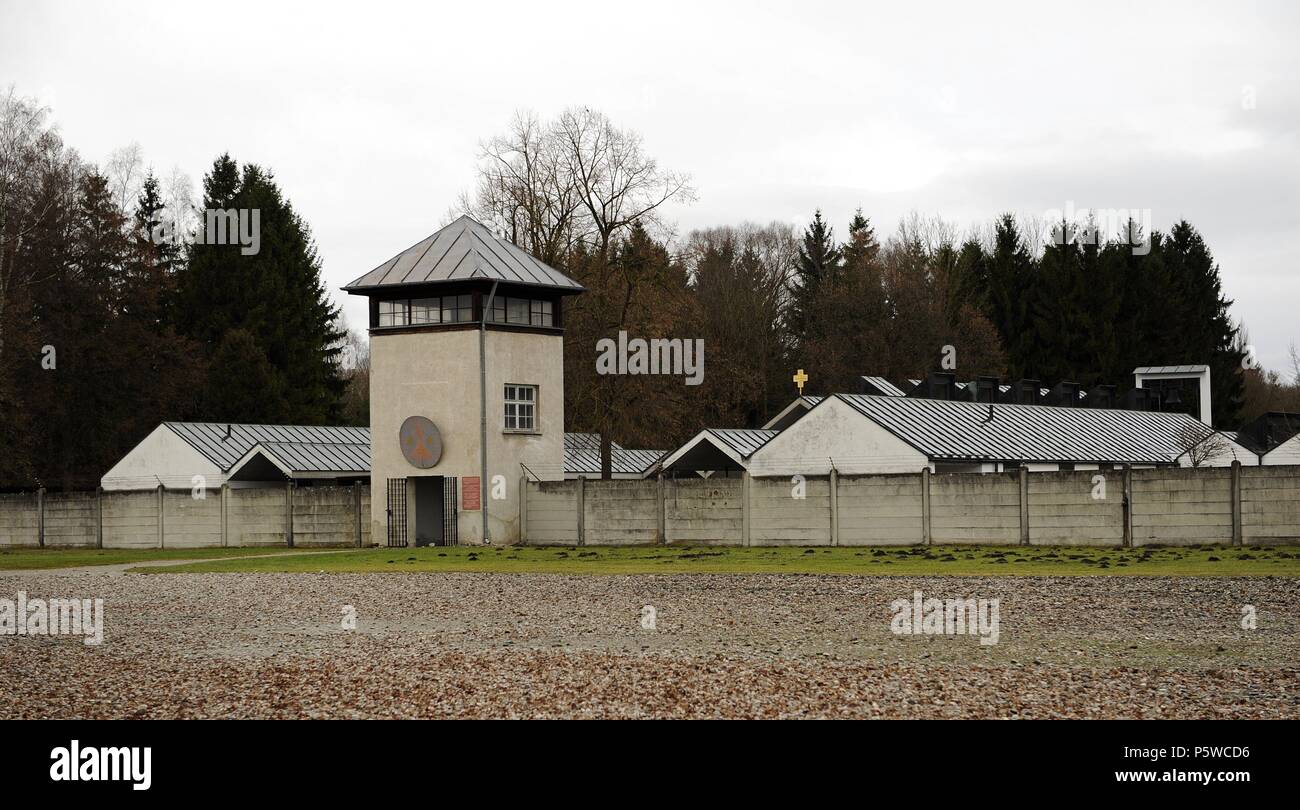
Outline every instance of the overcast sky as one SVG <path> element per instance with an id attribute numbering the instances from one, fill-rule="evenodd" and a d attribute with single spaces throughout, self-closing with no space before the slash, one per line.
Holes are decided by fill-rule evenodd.
<path id="1" fill-rule="evenodd" d="M 103 161 L 114 149 L 137 141 L 158 174 L 179 166 L 197 182 L 219 152 L 270 167 L 315 232 L 329 285 L 355 327 L 364 323 L 363 303 L 336 290 L 434 230 L 472 179 L 479 141 L 504 130 L 516 108 L 550 116 L 570 105 L 590 106 L 644 135 L 647 148 L 663 166 L 691 173 L 700 200 L 668 212 L 680 230 L 749 220 L 803 222 L 820 206 L 842 233 L 858 205 L 884 236 L 910 211 L 940 215 L 966 229 L 1007 210 L 1035 216 L 1064 207 L 1148 209 L 1158 230 L 1184 217 L 1201 230 L 1221 265 L 1227 294 L 1266 367 L 1282 368 L 1300 316 L 1300 13 L 1294 3 L 744 3 L 641 4 L 540 2 L 391 5 L 384 3 L 107 3 L 0 0 L 0 82 L 49 105 L 65 139 L 89 160 Z"/>

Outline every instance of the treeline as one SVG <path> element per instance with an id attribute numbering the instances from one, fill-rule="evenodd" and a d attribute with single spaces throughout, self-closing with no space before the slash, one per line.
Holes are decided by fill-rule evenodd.
<path id="1" fill-rule="evenodd" d="M 1130 387 L 1135 366 L 1210 363 L 1216 421 L 1229 428 L 1264 405 L 1246 400 L 1252 390 L 1282 401 L 1293 387 L 1275 376 L 1271 382 L 1244 358 L 1244 336 L 1230 314 L 1213 256 L 1192 224 L 1179 222 L 1167 233 L 1142 233 L 1136 223 L 1099 238 L 1096 222 L 1055 222 L 1047 235 L 1004 214 L 979 233 L 964 235 L 942 221 L 911 217 L 883 241 L 862 211 L 840 233 L 817 212 L 801 233 L 782 223 L 715 228 L 694 232 L 679 242 L 658 216 L 663 204 L 694 197 L 687 177 L 660 169 L 634 133 L 619 129 L 598 112 L 570 110 L 551 122 L 520 114 L 507 133 L 484 143 L 477 186 L 461 207 L 587 286 L 566 312 L 566 417 L 569 429 L 599 432 L 629 446 L 671 448 L 703 426 L 759 427 L 794 398 L 793 370 L 806 370 L 809 394 L 860 390 L 862 374 L 879 374 L 896 383 L 947 368 L 963 379 L 984 375 Z M 703 338 L 707 359 L 703 385 L 688 387 L 674 377 L 601 377 L 594 368 L 595 342 L 622 330 L 639 337 Z"/>
<path id="2" fill-rule="evenodd" d="M 164 201 L 160 179 L 138 167 L 138 158 L 97 167 L 65 145 L 42 107 L 10 90 L 0 98 L 0 487 L 94 488 L 105 471 L 162 420 L 192 420 L 324 424 L 343 420 L 344 379 L 338 358 L 344 347 L 337 314 L 320 280 L 320 265 L 309 231 L 268 172 L 255 165 L 238 166 L 227 154 L 217 159 L 204 181 L 200 207 Z M 257 253 L 229 236 L 223 244 L 193 238 L 206 226 L 203 211 L 219 210 L 259 211 Z"/>
<path id="3" fill-rule="evenodd" d="M 659 167 L 636 133 L 621 129 L 598 112 L 575 108 L 548 122 L 521 114 L 506 133 L 484 143 L 476 185 L 457 206 L 582 283 L 589 292 L 569 300 L 565 314 L 566 430 L 591 431 L 630 447 L 671 448 L 703 427 L 759 427 L 794 398 L 793 371 L 805 369 L 809 394 L 860 390 L 859 374 L 879 374 L 895 382 L 951 367 L 962 380 L 979 375 L 1128 385 L 1135 366 L 1209 362 L 1213 367 L 1215 418 L 1228 428 L 1266 409 L 1300 410 L 1300 381 L 1260 372 L 1243 355 L 1245 335 L 1231 317 L 1212 254 L 1192 225 L 1181 221 L 1167 233 L 1128 233 L 1091 244 L 1067 224 L 1054 240 L 1006 214 L 978 233 L 962 234 L 940 220 L 911 217 L 882 239 L 862 211 L 838 230 L 818 212 L 803 229 L 780 223 L 709 228 L 679 237 L 661 215 L 666 206 L 695 198 L 688 176 Z M 203 179 L 201 200 L 191 201 L 176 178 L 161 182 L 129 151 L 97 168 L 63 143 L 42 107 L 11 92 L 0 96 L 0 487 L 86 488 L 162 420 L 193 420 L 312 424 L 368 424 L 367 351 L 363 337 L 346 331 L 323 283 L 310 229 L 266 169 L 221 155 Z M 690 387 L 678 376 L 602 376 L 596 372 L 597 342 L 624 331 L 632 337 L 704 340 L 704 383 Z M 214 210 L 258 211 L 258 248 L 195 239 Z"/>
<path id="4" fill-rule="evenodd" d="M 571 429 L 607 430 L 624 445 L 668 448 L 703 426 L 761 426 L 797 394 L 790 375 L 800 367 L 808 373 L 807 393 L 859 392 L 862 374 L 879 374 L 896 383 L 948 368 L 964 380 L 987 374 L 1007 379 L 1034 378 L 1049 386 L 1061 380 L 1131 386 L 1135 366 L 1209 362 L 1212 368 L 1215 419 L 1231 427 L 1251 410 L 1243 385 L 1262 381 L 1259 371 L 1243 367 L 1243 336 L 1230 319 L 1212 257 L 1192 225 L 1180 221 L 1169 235 L 1151 233 L 1150 251 L 1138 256 L 1128 242 L 1034 246 L 1011 215 L 992 224 L 988 239 L 951 240 L 941 224 L 912 218 L 881 244 L 861 213 L 850 222 L 843 242 L 818 213 L 800 236 L 784 224 L 709 229 L 690 234 L 681 250 L 673 253 L 638 224 L 615 243 L 606 261 L 583 249 L 561 264 L 590 289 L 566 313 L 566 381 Z M 679 378 L 602 378 L 594 373 L 593 341 L 621 330 L 633 335 L 703 338 L 706 351 L 705 383 L 688 389 Z M 603 423 L 586 403 L 603 397 L 613 402 Z"/>

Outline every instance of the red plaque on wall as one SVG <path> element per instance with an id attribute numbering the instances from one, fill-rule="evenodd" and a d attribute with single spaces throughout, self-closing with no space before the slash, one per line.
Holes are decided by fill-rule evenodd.
<path id="1" fill-rule="evenodd" d="M 462 487 L 461 510 L 466 511 L 477 511 L 481 509 L 481 497 L 480 478 L 477 476 L 461 477 Z"/>

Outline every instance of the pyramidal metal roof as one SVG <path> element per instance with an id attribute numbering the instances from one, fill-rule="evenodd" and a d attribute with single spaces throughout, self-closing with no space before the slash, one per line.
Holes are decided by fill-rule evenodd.
<path id="1" fill-rule="evenodd" d="M 1169 464 L 1187 448 L 1179 446 L 1183 436 L 1200 436 L 1210 430 L 1193 417 L 1180 413 L 1034 405 L 974 403 L 957 401 L 838 393 L 836 397 L 933 459 L 1050 462 Z"/>
<path id="2" fill-rule="evenodd" d="M 407 284 L 421 284 L 479 279 L 551 288 L 578 293 L 585 290 L 580 284 L 510 242 L 498 238 L 486 227 L 467 215 L 462 215 L 453 222 L 345 286 L 344 291 L 355 292 Z"/>
<path id="3" fill-rule="evenodd" d="M 285 456 L 284 462 L 292 459 L 308 468 L 313 466 L 335 464 L 339 467 L 323 466 L 313 471 L 360 471 L 356 466 L 360 451 L 358 446 L 363 446 L 368 470 L 370 435 L 370 428 L 329 426 L 290 426 L 225 423 L 166 422 L 166 426 L 224 472 L 228 472 L 255 444 L 274 449 Z"/>

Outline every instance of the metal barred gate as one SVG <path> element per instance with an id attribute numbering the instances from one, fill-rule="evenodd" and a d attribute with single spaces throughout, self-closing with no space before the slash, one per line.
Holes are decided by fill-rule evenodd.
<path id="1" fill-rule="evenodd" d="M 458 478 L 452 477 L 443 477 L 443 532 L 442 545 L 451 546 L 458 546 Z"/>
<path id="2" fill-rule="evenodd" d="M 407 533 L 407 478 L 402 478 L 387 480 L 387 543 L 389 547 L 404 547 L 408 546 Z"/>

